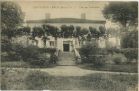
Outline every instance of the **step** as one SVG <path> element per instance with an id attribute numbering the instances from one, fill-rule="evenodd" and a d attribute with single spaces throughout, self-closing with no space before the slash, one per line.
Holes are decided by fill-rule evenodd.
<path id="1" fill-rule="evenodd" d="M 70 66 L 71 65 L 75 65 L 75 61 L 74 54 L 73 52 L 62 52 L 59 54 L 59 58 L 58 65 L 63 65 L 64 66 L 65 65 Z"/>

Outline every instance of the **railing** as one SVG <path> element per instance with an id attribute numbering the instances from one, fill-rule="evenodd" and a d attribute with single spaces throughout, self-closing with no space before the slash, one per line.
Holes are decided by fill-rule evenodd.
<path id="1" fill-rule="evenodd" d="M 76 49 L 77 48 L 74 48 L 75 58 L 77 64 L 81 63 L 81 57 L 79 53 Z"/>
<path id="2" fill-rule="evenodd" d="M 54 54 L 58 57 L 59 55 L 59 50 L 57 48 Z"/>

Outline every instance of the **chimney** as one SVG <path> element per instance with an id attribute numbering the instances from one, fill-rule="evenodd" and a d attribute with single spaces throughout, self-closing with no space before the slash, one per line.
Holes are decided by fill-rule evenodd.
<path id="1" fill-rule="evenodd" d="M 86 14 L 84 13 L 81 14 L 81 19 L 85 19 L 84 20 L 86 19 Z"/>
<path id="2" fill-rule="evenodd" d="M 48 19 L 50 19 L 50 13 L 46 13 L 45 16 L 46 21 Z"/>

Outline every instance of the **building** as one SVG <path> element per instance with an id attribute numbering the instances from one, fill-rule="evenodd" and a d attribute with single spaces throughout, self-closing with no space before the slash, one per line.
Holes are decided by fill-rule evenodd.
<path id="1" fill-rule="evenodd" d="M 98 29 L 99 29 L 100 26 L 106 27 L 105 26 L 106 21 L 104 20 L 90 20 L 86 19 L 86 15 L 83 13 L 82 15 L 81 13 L 81 18 L 58 18 L 52 19 L 50 18 L 50 14 L 46 14 L 46 19 L 42 20 L 30 20 L 26 21 L 27 26 L 31 27 L 31 29 L 36 26 L 42 26 L 44 24 L 52 25 L 58 27 L 56 28 L 60 29 L 61 25 L 65 25 L 70 26 L 70 25 L 79 26 L 82 28 L 87 28 L 87 30 L 90 26 L 95 28 Z M 38 46 L 41 48 L 45 47 L 49 48 L 56 48 L 62 51 L 73 51 L 74 48 L 79 48 L 81 46 L 80 43 L 79 39 L 77 38 L 72 37 L 70 38 L 59 38 L 55 39 L 54 37 L 50 36 L 49 35 L 49 40 L 46 41 L 46 45 L 44 47 L 43 41 L 42 43 L 42 38 L 40 37 L 41 38 L 36 38 L 37 41 L 38 39 Z"/>

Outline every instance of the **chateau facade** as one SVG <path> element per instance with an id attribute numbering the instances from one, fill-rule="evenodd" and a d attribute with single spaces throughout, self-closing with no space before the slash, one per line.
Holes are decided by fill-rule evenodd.
<path id="1" fill-rule="evenodd" d="M 31 27 L 32 30 L 34 28 L 32 27 L 38 26 L 42 26 L 44 24 L 51 25 L 56 27 L 60 30 L 61 25 L 65 25 L 68 26 L 73 25 L 74 27 L 79 26 L 82 28 L 84 28 L 88 29 L 90 26 L 95 28 L 98 29 L 99 29 L 100 26 L 106 27 L 105 26 L 106 21 L 104 20 L 87 20 L 85 16 L 85 14 L 81 14 L 81 18 L 58 18 L 52 19 L 48 18 L 48 14 L 47 17 L 47 18 L 43 20 L 30 20 L 26 21 L 27 25 L 27 26 Z M 50 36 L 48 36 L 49 40 L 46 41 L 46 45 L 44 45 L 48 48 L 56 48 L 62 51 L 71 51 L 75 48 L 79 48 L 81 45 L 80 41 L 79 39 L 74 37 L 68 38 L 59 38 L 55 39 L 54 37 Z M 37 45 L 42 48 L 43 46 L 44 48 L 43 42 L 41 38 L 36 38 L 37 41 L 38 39 L 38 43 Z M 84 44 L 86 43 L 81 43 Z"/>

